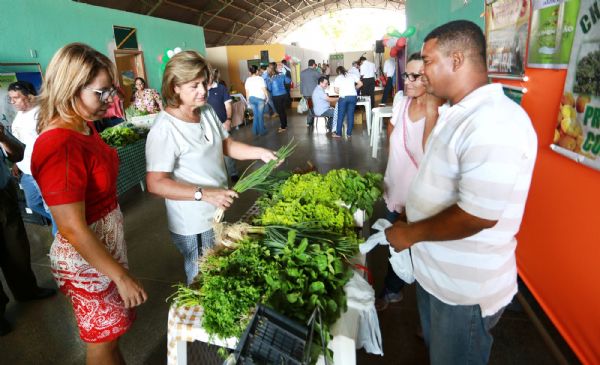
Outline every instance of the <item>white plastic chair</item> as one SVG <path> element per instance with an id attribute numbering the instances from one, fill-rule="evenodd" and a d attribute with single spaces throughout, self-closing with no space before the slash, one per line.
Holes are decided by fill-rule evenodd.
<path id="1" fill-rule="evenodd" d="M 391 117 L 393 108 L 391 107 L 380 107 L 372 109 L 372 124 L 371 133 L 370 146 L 372 146 L 372 158 L 376 158 L 377 154 L 380 136 L 380 132 L 382 129 L 382 121 L 384 117 Z"/>

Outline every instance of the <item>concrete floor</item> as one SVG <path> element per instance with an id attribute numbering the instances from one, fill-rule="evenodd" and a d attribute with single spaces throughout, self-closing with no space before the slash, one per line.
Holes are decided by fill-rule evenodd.
<path id="1" fill-rule="evenodd" d="M 125 218 L 125 230 L 131 271 L 143 284 L 149 295 L 148 302 L 139 308 L 137 320 L 131 330 L 121 338 L 121 349 L 128 364 L 166 364 L 167 299 L 174 291 L 173 284 L 185 281 L 182 258 L 169 239 L 163 200 L 143 192 L 137 186 L 119 199 Z M 64 295 L 60 294 L 52 298 L 38 302 L 18 303 L 13 300 L 8 304 L 6 317 L 13 325 L 14 331 L 0 340 L 0 364 L 84 364 L 84 346 L 79 338 L 71 307 Z M 268 135 L 257 138 L 252 136 L 250 127 L 241 127 L 233 136 L 239 140 L 274 149 L 285 143 L 293 136 L 298 143 L 297 151 L 286 163 L 286 168 L 302 167 L 308 159 L 313 162 L 322 173 L 334 168 L 348 167 L 363 171 L 384 172 L 387 152 L 385 137 L 381 141 L 377 160 L 370 157 L 369 138 L 364 127 L 358 124 L 351 140 L 333 140 L 326 136 L 322 124 L 314 130 L 305 128 L 305 116 L 292 115 L 287 133 L 277 134 L 278 121 L 267 120 Z M 358 364 L 428 364 L 424 343 L 415 335 L 418 322 L 414 286 L 404 288 L 404 300 L 379 314 L 385 357 L 373 356 L 357 350 Z M 553 364 L 558 363 L 551 355 L 532 323 L 517 305 L 506 312 L 493 332 L 495 337 L 490 364 Z M 47 255 L 51 241 L 50 228 L 27 224 L 32 251 L 32 265 L 41 287 L 56 287 L 51 277 Z M 381 287 L 385 269 L 386 249 L 376 249 L 369 257 L 369 266 L 374 274 L 377 289 Z M 250 207 L 257 196 L 251 192 L 243 194 L 226 215 L 226 220 L 235 221 Z M 545 322 L 570 364 L 577 364 L 576 359 L 547 321 Z M 374 214 L 376 219 L 382 215 L 383 204 L 378 203 Z M 220 363 L 214 357 L 212 361 L 189 361 L 197 364 Z M 237 165 L 241 171 L 249 164 L 241 162 Z"/>

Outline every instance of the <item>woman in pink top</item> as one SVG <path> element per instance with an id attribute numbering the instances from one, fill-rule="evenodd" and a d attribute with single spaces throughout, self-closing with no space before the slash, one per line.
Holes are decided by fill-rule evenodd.
<path id="1" fill-rule="evenodd" d="M 394 100 L 391 124 L 389 154 L 384 180 L 384 199 L 386 203 L 386 219 L 393 223 L 398 219 L 406 220 L 404 209 L 409 188 L 424 154 L 424 148 L 425 142 L 437 119 L 437 108 L 443 101 L 426 93 L 426 89 L 420 71 L 423 67 L 423 63 L 420 53 L 414 53 L 409 57 L 405 72 L 401 75 L 404 80 L 404 94 L 397 95 Z M 383 292 L 376 299 L 376 308 L 381 311 L 385 309 L 390 303 L 402 301 L 402 294 L 401 290 L 405 283 L 395 274 L 389 263 Z M 429 112 L 431 117 L 426 118 Z"/>

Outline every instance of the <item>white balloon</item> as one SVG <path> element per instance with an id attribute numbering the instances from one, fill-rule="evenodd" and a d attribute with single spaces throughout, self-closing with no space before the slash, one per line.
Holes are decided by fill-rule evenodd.
<path id="1" fill-rule="evenodd" d="M 173 49 L 174 53 L 175 54 L 180 53 L 182 50 L 180 47 L 177 47 Z"/>
<path id="2" fill-rule="evenodd" d="M 168 57 L 171 58 L 175 55 L 175 52 L 172 50 L 168 50 L 167 53 Z"/>

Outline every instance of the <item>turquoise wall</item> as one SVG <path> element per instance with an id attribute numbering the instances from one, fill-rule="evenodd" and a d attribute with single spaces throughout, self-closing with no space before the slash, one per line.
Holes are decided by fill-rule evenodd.
<path id="1" fill-rule="evenodd" d="M 115 45 L 112 25 L 117 25 L 137 28 L 137 37 L 140 50 L 144 52 L 144 61 L 149 85 L 153 88 L 160 89 L 161 81 L 159 57 L 168 49 L 179 47 L 183 49 L 194 49 L 206 56 L 204 33 L 201 27 L 120 11 L 74 2 L 70 0 L 0 0 L 0 62 L 36 62 L 41 64 L 44 70 L 55 52 L 62 46 L 71 42 L 82 42 L 90 45 L 114 60 Z M 30 49 L 37 51 L 37 58 L 31 58 Z"/>
<path id="2" fill-rule="evenodd" d="M 405 5 L 406 13 L 407 26 L 415 26 L 416 30 L 415 35 L 410 38 L 408 48 L 410 54 L 417 51 L 420 51 L 423 40 L 432 29 L 449 21 L 462 19 L 473 21 L 483 29 L 485 24 L 484 17 L 480 16 L 484 13 L 484 0 L 468 0 L 465 6 L 465 0 L 407 0 Z"/>

